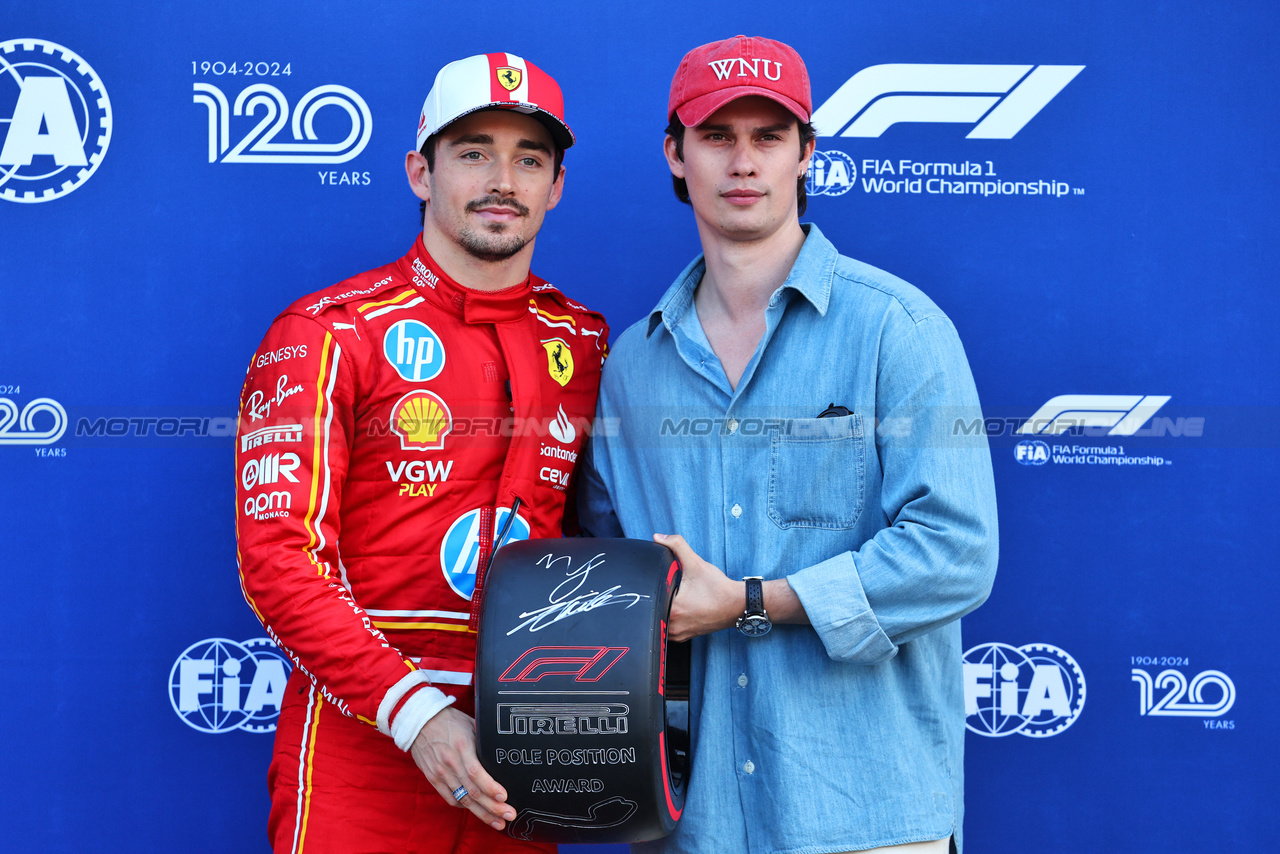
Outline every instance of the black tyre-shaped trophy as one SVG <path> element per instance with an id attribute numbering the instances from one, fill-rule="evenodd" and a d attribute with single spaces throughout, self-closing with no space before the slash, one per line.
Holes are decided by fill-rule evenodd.
<path id="1" fill-rule="evenodd" d="M 625 539 L 545 539 L 510 543 L 499 550 L 485 576 L 476 668 L 476 719 L 479 756 L 484 767 L 508 791 L 508 801 L 518 814 L 505 831 L 517 839 L 563 843 L 637 842 L 671 833 L 682 811 L 690 763 L 688 722 L 689 644 L 667 642 L 667 621 L 671 600 L 680 582 L 680 565 L 668 548 L 649 541 Z"/>

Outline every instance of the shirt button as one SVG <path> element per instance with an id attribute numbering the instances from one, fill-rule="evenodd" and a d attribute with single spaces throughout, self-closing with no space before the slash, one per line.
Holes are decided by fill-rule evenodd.
<path id="1" fill-rule="evenodd" d="M 755 765 L 751 760 L 747 760 L 743 766 L 743 770 L 748 774 L 753 774 L 755 769 Z"/>
<path id="2" fill-rule="evenodd" d="M 727 429 L 730 434 L 735 433 L 740 423 L 735 419 L 730 419 L 726 424 Z"/>
<path id="3" fill-rule="evenodd" d="M 747 676 L 744 674 L 742 674 L 738 677 L 737 682 L 740 687 L 746 687 L 749 681 Z"/>
<path id="4" fill-rule="evenodd" d="M 734 504 L 730 512 L 736 519 L 742 515 L 742 507 L 738 504 Z"/>

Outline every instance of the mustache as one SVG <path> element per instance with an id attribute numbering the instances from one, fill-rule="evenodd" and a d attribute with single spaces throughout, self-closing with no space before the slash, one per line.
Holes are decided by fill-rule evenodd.
<path id="1" fill-rule="evenodd" d="M 512 208 L 519 216 L 528 216 L 529 208 L 516 200 L 495 195 L 491 195 L 468 202 L 465 209 L 469 212 L 474 212 L 482 208 L 500 206 Z"/>

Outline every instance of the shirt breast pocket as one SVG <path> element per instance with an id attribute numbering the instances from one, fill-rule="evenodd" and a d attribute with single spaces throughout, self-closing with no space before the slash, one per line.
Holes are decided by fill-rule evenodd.
<path id="1" fill-rule="evenodd" d="M 786 430 L 772 433 L 768 505 L 768 517 L 781 528 L 803 527 L 831 529 L 849 529 L 856 525 L 864 506 L 865 455 L 862 417 L 856 413 L 847 416 L 789 420 Z"/>

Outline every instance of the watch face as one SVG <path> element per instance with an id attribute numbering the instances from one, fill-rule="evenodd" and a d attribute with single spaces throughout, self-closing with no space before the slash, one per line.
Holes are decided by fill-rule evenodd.
<path id="1" fill-rule="evenodd" d="M 743 634 L 749 637 L 759 637 L 768 633 L 772 627 L 771 621 L 766 617 L 755 615 L 749 615 L 740 619 L 737 627 Z"/>

